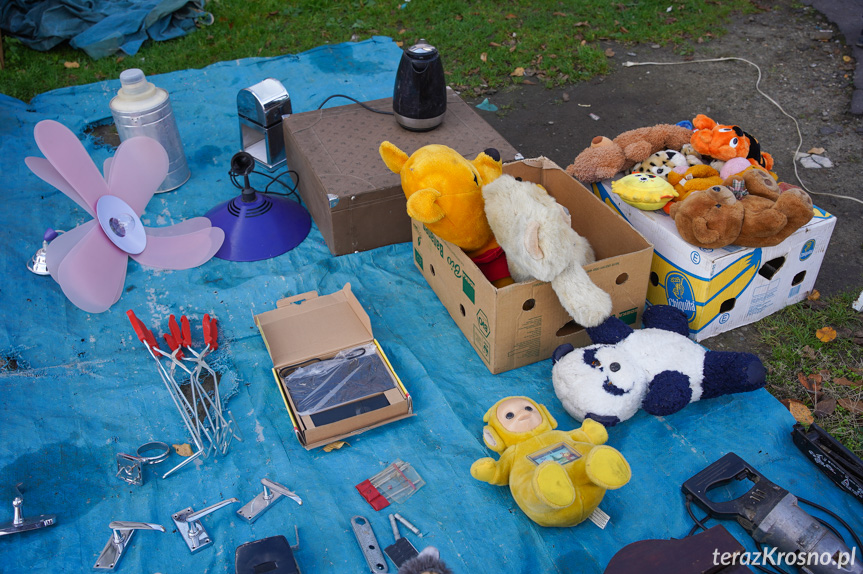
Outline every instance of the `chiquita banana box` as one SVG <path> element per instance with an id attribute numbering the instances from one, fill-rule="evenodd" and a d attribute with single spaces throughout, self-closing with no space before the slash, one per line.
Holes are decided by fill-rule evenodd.
<path id="1" fill-rule="evenodd" d="M 836 222 L 834 216 L 814 206 L 813 219 L 777 246 L 762 248 L 746 248 L 733 245 L 717 249 L 705 249 L 689 244 L 681 238 L 671 217 L 661 210 L 645 211 L 623 202 L 619 195 L 611 192 L 611 179 L 591 185 L 593 193 L 619 214 L 655 246 L 647 294 L 649 304 L 669 304 L 685 312 L 689 320 L 690 336 L 699 341 L 736 327 L 754 322 L 786 306 L 804 300 L 813 288 Z"/>

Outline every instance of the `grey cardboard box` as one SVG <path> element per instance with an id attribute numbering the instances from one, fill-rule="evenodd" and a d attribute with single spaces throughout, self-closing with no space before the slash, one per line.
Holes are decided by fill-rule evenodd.
<path id="1" fill-rule="evenodd" d="M 356 104 L 300 113 L 285 117 L 283 125 L 288 167 L 298 173 L 298 190 L 333 254 L 341 255 L 411 240 L 411 224 L 405 208 L 406 203 L 399 176 L 388 169 L 381 158 L 378 150 L 381 143 L 388 140 L 410 155 L 425 144 L 441 144 L 449 146 L 470 160 L 487 148 L 497 148 L 504 162 L 515 160 L 517 151 L 454 92 L 448 88 L 446 114 L 443 123 L 435 129 L 427 132 L 411 132 L 399 126 L 393 116 L 374 113 Z M 368 106 L 381 111 L 392 111 L 392 99 L 387 98 L 366 102 Z"/>

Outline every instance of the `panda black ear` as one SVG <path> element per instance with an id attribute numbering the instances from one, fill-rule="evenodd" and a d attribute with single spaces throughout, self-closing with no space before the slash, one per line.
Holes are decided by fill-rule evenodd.
<path id="1" fill-rule="evenodd" d="M 552 358 L 554 365 L 567 354 L 575 350 L 572 344 L 567 343 L 557 347 L 553 353 Z"/>

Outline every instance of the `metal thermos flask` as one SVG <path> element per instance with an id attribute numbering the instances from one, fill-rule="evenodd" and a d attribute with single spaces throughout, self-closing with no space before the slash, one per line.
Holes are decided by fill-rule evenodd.
<path id="1" fill-rule="evenodd" d="M 127 69 L 120 73 L 121 88 L 109 104 L 119 137 L 121 142 L 136 136 L 146 136 L 157 140 L 166 150 L 169 160 L 169 173 L 157 190 L 157 194 L 178 188 L 190 178 L 190 174 L 176 122 L 173 113 L 168 92 L 147 81 L 144 73 L 139 69 Z"/>

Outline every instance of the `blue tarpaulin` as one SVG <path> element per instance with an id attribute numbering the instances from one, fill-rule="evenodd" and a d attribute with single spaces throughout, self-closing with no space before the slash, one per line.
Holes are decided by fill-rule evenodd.
<path id="1" fill-rule="evenodd" d="M 135 55 L 145 40 L 163 41 L 184 35 L 195 29 L 196 20 L 204 16 L 204 0 L 4 0 L 0 5 L 0 27 L 33 49 L 46 51 L 68 39 L 72 47 L 85 51 L 90 57 L 97 59 L 111 55 L 121 50 L 128 55 Z"/>
<path id="2" fill-rule="evenodd" d="M 683 538 L 693 525 L 685 509 L 680 484 L 728 452 L 735 452 L 780 486 L 842 514 L 852 527 L 863 532 L 859 503 L 833 485 L 791 443 L 792 416 L 765 390 L 701 401 L 667 418 L 642 413 L 609 430 L 609 444 L 622 452 L 633 467 L 631 483 L 607 494 L 600 507 L 612 517 L 605 530 L 587 522 L 568 529 L 535 526 L 516 506 L 507 488 L 480 483 L 468 474 L 472 461 L 493 454 L 482 444 L 482 415 L 498 398 L 524 394 L 546 405 L 564 431 L 579 426 L 562 408 L 552 389 L 550 359 L 492 376 L 413 264 L 412 244 L 404 243 L 337 257 L 331 255 L 316 225 L 300 247 L 273 259 L 245 264 L 215 259 L 189 271 L 158 271 L 130 262 L 122 299 L 104 314 L 89 315 L 69 303 L 53 279 L 32 274 L 25 269 L 48 227 L 67 231 L 91 218 L 68 198 L 33 175 L 24 164 L 25 156 L 41 156 L 32 137 L 36 122 L 57 119 L 78 134 L 98 166 L 114 151 L 86 134 L 89 127 L 110 121 L 109 101 L 119 87 L 118 79 L 41 94 L 29 104 L 0 97 L 0 157 L 4 202 L 0 226 L 0 522 L 11 520 L 15 484 L 23 483 L 24 515 L 56 514 L 55 526 L 0 538 L 0 569 L 4 572 L 89 572 L 111 533 L 108 523 L 118 520 L 160 523 L 167 532 L 137 532 L 119 567 L 119 572 L 233 572 L 234 549 L 246 542 L 283 533 L 293 543 L 296 524 L 301 544 L 295 553 L 303 574 L 369 571 L 350 527 L 351 516 L 366 516 L 384 546 L 393 542 L 386 512 L 399 512 L 423 531 L 422 539 L 401 529 L 417 548 L 433 544 L 454 573 L 599 573 L 622 547 L 637 540 Z M 305 450 L 298 442 L 271 373 L 272 362 L 252 316 L 274 308 L 278 299 L 315 290 L 324 296 L 348 284 L 369 314 L 374 334 L 413 397 L 415 416 L 349 438 L 350 446 L 331 452 Z M 169 91 L 192 175 L 180 189 L 154 196 L 143 215 L 145 225 L 160 227 L 198 216 L 239 193 L 228 178 L 230 159 L 240 146 L 236 99 L 238 91 L 273 76 L 288 88 L 295 113 L 312 110 L 335 92 L 364 101 L 390 96 L 401 49 L 387 37 L 323 47 L 298 55 L 232 61 L 148 78 Z M 152 440 L 182 445 L 190 440 L 150 358 L 133 333 L 125 312 L 130 308 L 157 334 L 165 332 L 169 314 L 190 316 L 194 341 L 201 343 L 200 319 L 205 312 L 219 318 L 220 347 L 213 357 L 232 396 L 226 401 L 245 440 L 233 442 L 227 456 L 203 460 L 163 480 L 150 467 L 143 486 L 130 486 L 116 478 L 115 455 Z M 284 500 L 251 525 L 236 514 L 237 503 L 203 518 L 214 545 L 192 554 L 174 527 L 171 515 L 188 507 L 198 510 L 235 496 L 244 505 L 259 492 L 265 476 L 302 496 L 303 506 Z M 376 513 L 354 488 L 398 459 L 410 463 L 427 483 L 408 500 Z M 749 549 L 755 546 L 735 523 L 723 522 Z"/>

